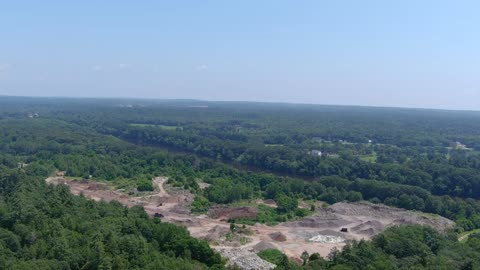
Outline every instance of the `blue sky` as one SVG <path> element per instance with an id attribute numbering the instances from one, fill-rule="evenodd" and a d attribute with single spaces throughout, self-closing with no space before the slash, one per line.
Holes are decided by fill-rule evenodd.
<path id="1" fill-rule="evenodd" d="M 286 102 L 464 109 L 480 110 L 480 1 L 409 1 L 348 1 L 344 0 L 332 1 L 260 1 L 120 1 L 28 1 L 0 1 L 0 95 L 177 98 L 189 98 L 213 100 L 277 101 Z"/>

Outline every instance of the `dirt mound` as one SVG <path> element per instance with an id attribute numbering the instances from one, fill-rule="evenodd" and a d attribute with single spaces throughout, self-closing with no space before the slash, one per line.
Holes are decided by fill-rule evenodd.
<path id="1" fill-rule="evenodd" d="M 61 184 L 66 184 L 66 180 L 64 178 L 60 177 L 49 177 L 45 180 L 47 183 L 48 184 L 56 185 Z"/>
<path id="2" fill-rule="evenodd" d="M 383 230 L 384 228 L 383 224 L 380 222 L 376 220 L 372 220 L 362 223 L 367 226 L 371 226 L 371 227 L 379 229 L 379 230 Z"/>
<path id="3" fill-rule="evenodd" d="M 365 235 L 370 237 L 375 235 L 379 233 L 379 232 L 373 229 L 373 228 L 370 228 L 366 229 L 357 231 L 357 233 Z"/>
<path id="4" fill-rule="evenodd" d="M 380 204 L 374 204 L 367 202 L 357 202 L 355 203 L 339 203 L 333 204 L 330 208 L 334 213 L 342 215 L 351 216 L 366 216 L 374 218 L 389 218 L 393 217 L 398 216 L 399 212 L 404 212 L 405 210 L 384 205 Z"/>
<path id="5" fill-rule="evenodd" d="M 199 221 L 190 219 L 173 219 L 173 217 L 170 221 L 178 225 L 189 227 L 197 226 L 197 227 L 201 225 L 201 223 Z"/>
<path id="6" fill-rule="evenodd" d="M 376 220 L 370 220 L 366 222 L 364 222 L 356 226 L 351 228 L 351 230 L 359 234 L 365 235 L 370 237 L 375 235 L 383 231 L 385 228 L 384 224 Z"/>
<path id="7" fill-rule="evenodd" d="M 170 210 L 171 214 L 172 213 L 183 215 L 189 215 L 191 213 L 190 209 L 186 208 L 184 205 L 176 204 L 178 205 L 174 205 Z"/>
<path id="8" fill-rule="evenodd" d="M 264 204 L 271 207 L 277 208 L 278 206 L 277 204 L 274 200 L 270 199 L 267 199 L 263 200 L 263 205 Z M 262 203 L 262 202 L 259 203 L 258 201 L 257 204 L 258 204 Z"/>
<path id="9" fill-rule="evenodd" d="M 273 232 L 275 233 L 270 233 L 269 236 L 272 240 L 279 242 L 283 242 L 287 240 L 286 236 L 283 233 L 279 232 Z"/>
<path id="10" fill-rule="evenodd" d="M 285 226 L 292 227 L 296 227 L 319 228 L 336 228 L 344 226 L 350 224 L 351 222 L 336 216 L 328 215 L 322 215 L 318 216 L 308 217 L 298 221 L 290 222 L 286 223 Z"/>
<path id="11" fill-rule="evenodd" d="M 344 239 L 348 239 L 352 238 L 347 234 L 343 233 L 342 232 L 329 229 L 323 230 L 312 230 L 308 231 L 300 229 L 295 231 L 291 231 L 289 232 L 301 238 L 302 238 L 307 241 L 310 239 L 319 235 L 323 236 L 327 236 L 340 238 Z"/>
<path id="12" fill-rule="evenodd" d="M 209 241 L 216 241 L 225 236 L 229 231 L 229 229 L 225 227 L 222 227 L 217 225 L 212 228 L 213 229 L 208 230 L 208 234 L 202 239 Z"/>
<path id="13" fill-rule="evenodd" d="M 107 190 L 108 188 L 106 184 L 95 182 L 89 182 L 88 180 L 84 180 L 83 183 L 88 185 L 88 188 L 86 189 L 95 191 L 98 190 Z"/>
<path id="14" fill-rule="evenodd" d="M 208 230 L 209 233 L 214 233 L 221 234 L 219 233 L 225 234 L 229 232 L 229 229 L 225 227 L 222 227 L 218 225 L 217 225 L 212 228 L 213 229 Z"/>
<path id="15" fill-rule="evenodd" d="M 337 203 L 329 207 L 336 215 L 347 217 L 354 217 L 370 220 L 351 229 L 359 232 L 365 230 L 365 233 L 370 233 L 369 227 L 370 229 L 371 227 L 375 234 L 383 231 L 386 226 L 409 224 L 417 224 L 429 226 L 441 232 L 443 232 L 453 227 L 455 223 L 452 221 L 443 217 L 431 215 L 427 216 L 421 213 L 397 208 L 379 204 L 374 204 L 367 202 L 359 202 L 355 203 Z"/>
<path id="16" fill-rule="evenodd" d="M 342 232 L 329 229 L 325 230 L 323 230 L 318 233 L 324 235 L 333 236 L 341 237 L 345 234 L 343 233 Z"/>
<path id="17" fill-rule="evenodd" d="M 415 215 L 411 215 L 403 216 L 394 220 L 393 219 L 392 225 L 413 224 L 417 224 L 429 226 L 438 230 L 444 232 L 453 227 L 455 223 L 454 222 L 443 217 L 437 216 L 428 217 L 417 214 Z"/>
<path id="18" fill-rule="evenodd" d="M 255 252 L 264 251 L 262 250 L 271 249 L 276 249 L 276 246 L 269 242 L 264 241 L 260 241 L 259 243 L 252 247 L 252 250 Z"/>
<path id="19" fill-rule="evenodd" d="M 215 219 L 222 218 L 226 219 L 245 218 L 255 218 L 257 215 L 257 209 L 254 207 L 233 207 L 219 206 L 215 206 L 210 208 L 208 212 L 208 216 Z"/>
<path id="20" fill-rule="evenodd" d="M 266 204 L 272 205 L 276 205 L 276 202 L 274 200 L 270 199 L 265 199 L 264 202 Z"/>

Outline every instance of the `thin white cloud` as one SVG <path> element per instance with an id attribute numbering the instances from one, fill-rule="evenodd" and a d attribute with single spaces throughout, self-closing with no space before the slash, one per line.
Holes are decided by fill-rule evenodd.
<path id="1" fill-rule="evenodd" d="M 119 63 L 119 68 L 121 69 L 125 69 L 130 67 L 130 65 L 125 63 L 121 63 L 120 65 Z"/>
<path id="2" fill-rule="evenodd" d="M 208 70 L 208 66 L 204 64 L 200 65 L 198 65 L 195 69 L 198 71 L 204 71 Z"/>

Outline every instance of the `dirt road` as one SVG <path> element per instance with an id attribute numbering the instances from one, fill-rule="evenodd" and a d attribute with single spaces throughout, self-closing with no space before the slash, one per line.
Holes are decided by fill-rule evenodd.
<path id="1" fill-rule="evenodd" d="M 476 229 L 474 230 L 470 230 L 472 231 L 465 232 L 460 235 L 458 239 L 461 242 L 466 241 L 470 235 L 476 233 L 480 233 L 480 229 Z"/>
<path id="2" fill-rule="evenodd" d="M 158 192 L 157 196 L 164 197 L 170 197 L 170 196 L 165 190 L 163 186 L 165 184 L 168 179 L 165 177 L 156 177 L 153 179 L 153 183 L 156 188 L 157 188 Z"/>

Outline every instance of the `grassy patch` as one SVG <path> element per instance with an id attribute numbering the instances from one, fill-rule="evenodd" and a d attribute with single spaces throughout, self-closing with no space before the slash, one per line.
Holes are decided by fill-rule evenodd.
<path id="1" fill-rule="evenodd" d="M 283 255 L 283 253 L 277 249 L 268 249 L 258 252 L 257 254 L 259 257 L 269 262 L 274 264 L 279 265 L 282 259 Z"/>
<path id="2" fill-rule="evenodd" d="M 62 177 L 66 180 L 71 181 L 76 181 L 89 180 L 98 181 L 96 180 L 90 179 L 86 179 L 83 177 L 79 177 L 67 176 Z M 56 177 L 55 175 L 54 177 Z"/>
<path id="3" fill-rule="evenodd" d="M 464 242 L 468 240 L 468 236 L 471 234 L 480 233 L 480 229 L 474 229 L 476 230 L 467 231 L 460 233 L 458 239 L 459 237 L 459 241 Z"/>
<path id="4" fill-rule="evenodd" d="M 179 126 L 160 125 L 150 124 L 133 123 L 129 125 L 135 127 L 155 127 L 160 128 L 166 130 L 181 130 L 184 128 Z"/>
<path id="5" fill-rule="evenodd" d="M 411 210 L 417 214 L 417 215 L 426 217 L 431 218 L 439 218 L 442 217 L 437 214 L 429 213 L 419 211 Z"/>
<path id="6" fill-rule="evenodd" d="M 374 151 L 372 154 L 368 155 L 364 155 L 360 156 L 360 159 L 366 162 L 375 163 L 377 160 L 377 155 Z"/>
<path id="7" fill-rule="evenodd" d="M 195 196 L 194 200 L 191 205 L 191 212 L 194 214 L 206 214 L 211 204 L 205 197 L 201 195 L 196 195 L 198 196 Z"/>
<path id="8" fill-rule="evenodd" d="M 265 147 L 281 147 L 285 145 L 282 144 L 265 144 Z"/>

